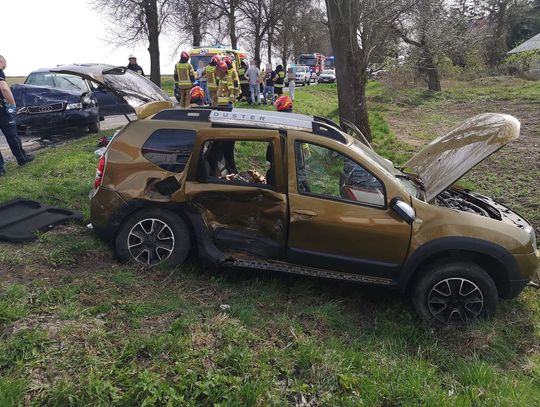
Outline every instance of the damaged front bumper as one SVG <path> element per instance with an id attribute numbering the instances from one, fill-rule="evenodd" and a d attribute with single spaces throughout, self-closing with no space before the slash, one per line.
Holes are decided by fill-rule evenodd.
<path id="1" fill-rule="evenodd" d="M 536 289 L 540 289 L 540 251 L 536 249 L 537 265 L 536 271 L 534 274 L 531 280 L 530 282 L 529 280 L 528 286 Z"/>

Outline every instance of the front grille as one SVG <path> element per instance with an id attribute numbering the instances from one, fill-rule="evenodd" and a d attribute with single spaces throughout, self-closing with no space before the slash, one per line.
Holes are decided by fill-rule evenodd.
<path id="1" fill-rule="evenodd" d="M 56 112 L 64 110 L 64 103 L 62 102 L 58 102 L 60 103 L 56 103 L 49 105 L 35 106 L 31 106 L 27 107 L 27 110 L 29 114 L 38 114 Z"/>

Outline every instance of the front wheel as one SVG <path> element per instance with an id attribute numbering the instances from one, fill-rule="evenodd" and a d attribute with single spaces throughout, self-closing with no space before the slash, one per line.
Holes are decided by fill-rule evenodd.
<path id="1" fill-rule="evenodd" d="M 471 322 L 492 317 L 495 313 L 498 300 L 498 292 L 494 282 L 484 269 L 472 262 L 460 262 L 444 260 L 432 264 L 423 271 L 420 278 L 416 281 L 412 291 L 412 301 L 418 315 L 432 325 L 438 326 L 445 325 L 464 325 Z"/>
<path id="2" fill-rule="evenodd" d="M 116 236 L 115 243 L 116 252 L 120 261 L 125 262 L 131 261 L 147 267 L 152 267 L 162 263 L 167 263 L 173 265 L 181 265 L 187 257 L 190 247 L 190 238 L 187 226 L 181 218 L 169 210 L 155 208 L 138 211 L 128 217 L 121 226 Z"/>
<path id="3" fill-rule="evenodd" d="M 97 122 L 91 123 L 88 127 L 90 133 L 92 134 L 99 133 L 100 131 L 100 121 L 98 120 Z"/>

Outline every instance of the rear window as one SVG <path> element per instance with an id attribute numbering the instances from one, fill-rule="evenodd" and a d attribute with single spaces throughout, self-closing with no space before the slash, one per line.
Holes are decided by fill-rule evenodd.
<path id="1" fill-rule="evenodd" d="M 154 132 L 143 145 L 142 152 L 145 158 L 161 168 L 167 171 L 178 173 L 183 171 L 189 159 L 196 136 L 195 130 L 173 129 L 161 129 Z"/>

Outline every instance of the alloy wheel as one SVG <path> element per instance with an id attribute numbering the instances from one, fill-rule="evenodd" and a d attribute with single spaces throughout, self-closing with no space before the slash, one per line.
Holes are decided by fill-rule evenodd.
<path id="1" fill-rule="evenodd" d="M 173 251 L 175 246 L 175 240 L 173 232 L 169 226 L 164 222 L 158 219 L 152 218 L 144 219 L 135 224 L 130 231 L 127 238 L 127 247 L 132 258 L 139 263 L 149 266 L 155 265 L 169 258 Z"/>
<path id="2" fill-rule="evenodd" d="M 446 324 L 460 324 L 476 319 L 480 316 L 484 306 L 484 300 L 482 292 L 478 286 L 473 282 L 467 279 L 461 278 L 448 278 L 437 283 L 430 291 L 428 297 L 428 304 L 429 310 L 433 317 Z"/>

